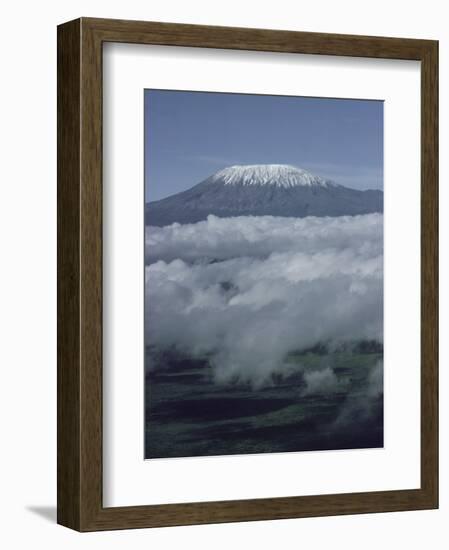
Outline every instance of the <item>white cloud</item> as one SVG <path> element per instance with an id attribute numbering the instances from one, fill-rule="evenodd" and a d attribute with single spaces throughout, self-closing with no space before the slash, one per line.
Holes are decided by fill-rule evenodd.
<path id="1" fill-rule="evenodd" d="M 378 361 L 371 371 L 369 376 L 368 383 L 368 394 L 370 397 L 377 398 L 383 394 L 383 361 Z"/>
<path id="2" fill-rule="evenodd" d="M 355 393 L 346 395 L 348 396 L 340 410 L 337 417 L 333 425 L 334 430 L 347 432 L 349 430 L 366 430 L 373 426 L 373 422 L 378 426 L 382 425 L 378 413 L 382 410 L 379 406 L 379 402 L 383 397 L 383 360 L 379 360 L 371 369 L 368 375 L 367 384 L 365 391 L 359 394 Z"/>
<path id="3" fill-rule="evenodd" d="M 273 253 L 297 251 L 309 254 L 322 252 L 326 250 L 359 249 L 366 255 L 383 254 L 382 231 L 383 218 L 382 214 L 371 214 L 359 216 L 292 218 L 287 218 L 267 216 L 224 218 L 209 216 L 207 220 L 198 223 L 182 225 L 177 223 L 163 227 L 146 227 L 146 251 L 147 261 L 153 262 L 159 259 L 168 261 L 179 258 L 189 261 L 199 260 L 204 257 L 223 260 L 242 256 L 257 257 L 265 257 Z"/>
<path id="4" fill-rule="evenodd" d="M 332 393 L 343 388 L 343 384 L 338 379 L 333 370 L 329 367 L 321 370 L 313 370 L 304 372 L 304 377 L 306 384 L 306 389 L 304 390 L 303 395 L 323 394 Z"/>
<path id="5" fill-rule="evenodd" d="M 259 217 L 221 218 L 210 216 L 207 221 L 186 225 L 175 224 L 163 228 L 149 227 L 146 234 L 146 311 L 147 343 L 163 349 L 174 347 L 196 357 L 208 355 L 217 378 L 221 380 L 237 379 L 258 385 L 267 382 L 273 373 L 292 368 L 284 361 L 288 352 L 308 347 L 322 341 L 339 342 L 366 339 L 383 340 L 383 218 L 380 213 L 361 216 L 333 218 L 291 218 Z"/>

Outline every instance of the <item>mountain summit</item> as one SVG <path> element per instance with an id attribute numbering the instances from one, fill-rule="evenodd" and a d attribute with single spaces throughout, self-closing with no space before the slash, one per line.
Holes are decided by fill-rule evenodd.
<path id="1" fill-rule="evenodd" d="M 316 185 L 324 187 L 338 185 L 312 174 L 302 169 L 290 165 L 274 164 L 268 164 L 266 165 L 236 165 L 228 167 L 211 176 L 211 180 L 223 183 L 225 185 L 273 185 L 277 187 L 288 188 L 299 186 L 312 186 Z"/>
<path id="2" fill-rule="evenodd" d="M 346 187 L 312 174 L 295 166 L 271 164 L 268 165 L 242 165 L 231 166 L 219 171 L 187 190 L 157 201 L 146 204 L 145 219 L 146 225 L 162 226 L 177 222 L 182 224 L 203 221 L 210 213 L 219 217 L 227 217 L 251 215 L 256 216 L 267 215 L 288 217 L 356 215 L 383 211 L 383 192 L 379 190 L 369 190 L 363 191 Z"/>

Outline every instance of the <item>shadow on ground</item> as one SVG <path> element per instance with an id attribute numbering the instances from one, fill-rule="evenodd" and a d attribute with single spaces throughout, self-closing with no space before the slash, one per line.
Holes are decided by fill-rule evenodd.
<path id="1" fill-rule="evenodd" d="M 56 523 L 57 515 L 57 511 L 55 506 L 27 506 L 26 509 L 34 514 L 39 516 L 47 521 L 49 521 L 52 523 Z"/>

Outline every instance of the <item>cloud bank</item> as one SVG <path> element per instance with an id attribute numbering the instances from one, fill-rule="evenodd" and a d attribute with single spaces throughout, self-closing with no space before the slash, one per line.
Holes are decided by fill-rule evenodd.
<path id="1" fill-rule="evenodd" d="M 255 217 L 221 218 L 210 216 L 206 221 L 193 224 L 146 228 L 146 344 L 157 349 L 174 349 L 194 357 L 208 357 L 216 378 L 221 381 L 234 380 L 260 385 L 269 382 L 272 375 L 286 373 L 292 368 L 286 357 L 289 352 L 308 348 L 320 342 L 335 344 L 365 339 L 383 342 L 383 217 L 380 213 L 353 217 L 325 218 L 298 218 Z M 334 383 L 331 372 L 325 372 L 307 380 L 312 389 L 318 383 L 330 386 Z"/>

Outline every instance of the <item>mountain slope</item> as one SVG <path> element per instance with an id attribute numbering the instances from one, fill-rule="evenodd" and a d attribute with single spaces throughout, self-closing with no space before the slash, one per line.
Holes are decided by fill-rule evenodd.
<path id="1" fill-rule="evenodd" d="M 164 226 L 175 222 L 182 223 L 193 223 L 206 219 L 209 214 L 224 217 L 251 215 L 257 216 L 266 215 L 289 217 L 324 216 L 356 215 L 383 211 L 383 192 L 379 190 L 370 190 L 362 191 L 342 186 L 295 167 L 287 165 L 252 165 L 248 166 L 232 166 L 216 173 L 188 190 L 146 205 L 145 218 L 146 225 Z"/>

